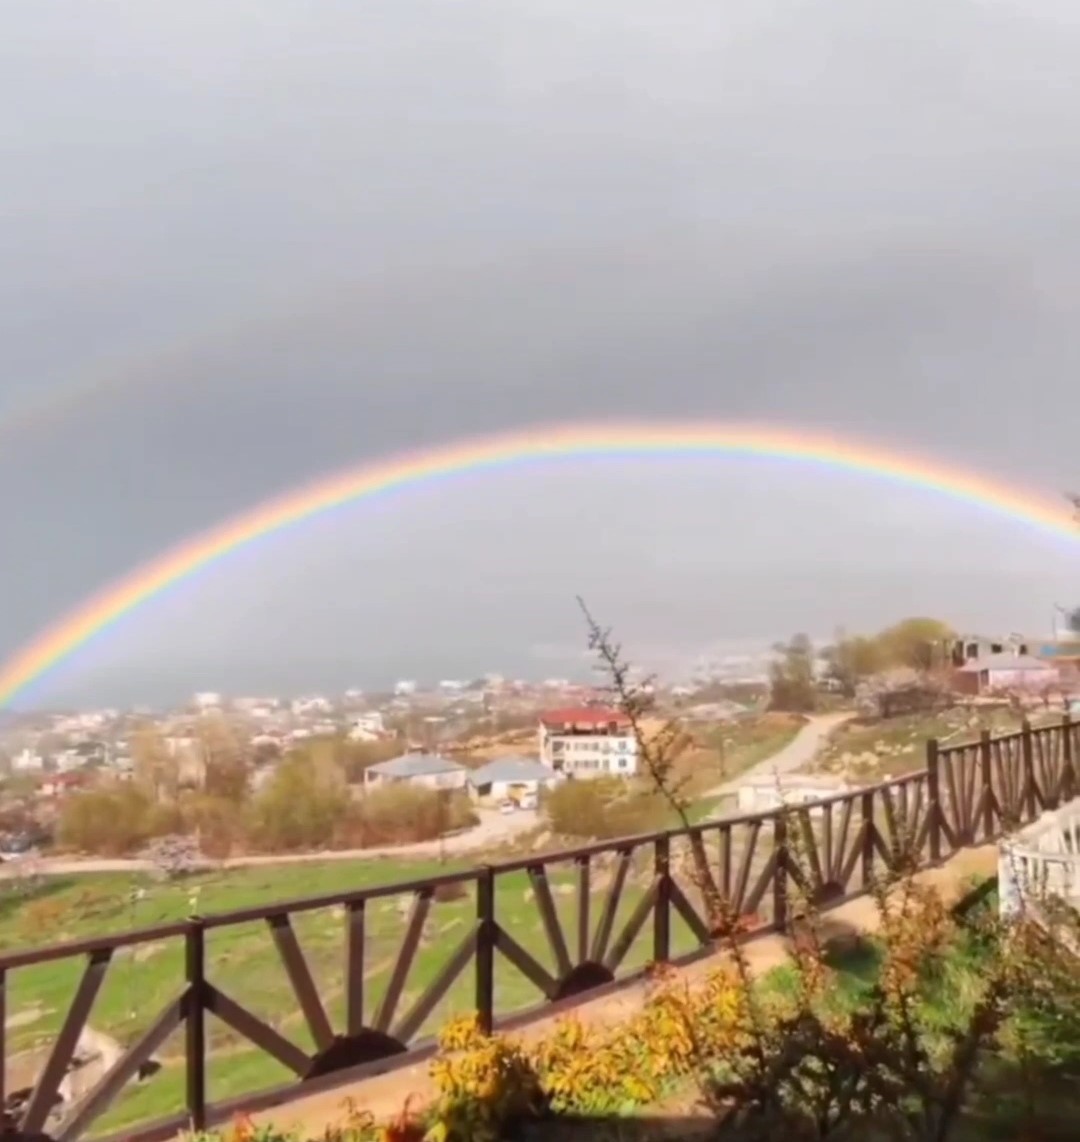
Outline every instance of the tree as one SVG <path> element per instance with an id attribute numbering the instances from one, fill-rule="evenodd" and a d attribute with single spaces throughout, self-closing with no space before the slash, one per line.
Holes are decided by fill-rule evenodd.
<path id="1" fill-rule="evenodd" d="M 770 709 L 783 712 L 803 713 L 812 711 L 816 707 L 817 691 L 814 669 L 814 654 L 811 640 L 806 634 L 796 634 L 787 645 L 781 644 L 775 648 L 778 656 L 770 666 Z"/>
<path id="2" fill-rule="evenodd" d="M 179 767 L 177 758 L 171 753 L 160 731 L 152 723 L 141 723 L 132 734 L 131 747 L 134 779 L 155 803 L 175 799 L 179 784 Z"/>
<path id="3" fill-rule="evenodd" d="M 902 620 L 879 634 L 877 638 L 886 667 L 904 667 L 924 671 L 930 670 L 935 662 L 935 650 L 954 637 L 954 632 L 949 625 L 939 620 L 925 617 L 915 617 Z"/>
<path id="4" fill-rule="evenodd" d="M 287 851 L 328 846 L 349 807 L 348 793 L 337 785 L 323 781 L 303 757 L 291 757 L 282 762 L 272 779 L 254 800 L 251 810 L 253 836 L 260 846 L 270 851 Z"/>
<path id="5" fill-rule="evenodd" d="M 846 637 L 841 631 L 834 645 L 823 650 L 823 657 L 827 665 L 827 677 L 835 682 L 845 697 L 853 697 L 859 684 L 882 670 L 884 666 L 884 658 L 880 644 L 876 638 L 863 636 Z"/>
<path id="6" fill-rule="evenodd" d="M 687 834 L 692 878 L 701 895 L 710 932 L 714 935 L 730 930 L 736 921 L 719 888 L 701 832 L 693 830 L 691 816 L 692 803 L 685 789 L 688 774 L 680 779 L 675 770 L 675 760 L 683 740 L 683 731 L 677 719 L 668 719 L 655 733 L 646 729 L 647 721 L 656 714 L 655 679 L 649 675 L 638 680 L 632 665 L 623 658 L 621 645 L 614 641 L 611 631 L 597 623 L 582 598 L 576 599 L 587 624 L 590 651 L 596 655 L 599 669 L 607 675 L 609 693 L 630 726 L 637 748 L 638 759 L 655 792 L 677 816 Z"/>
<path id="7" fill-rule="evenodd" d="M 208 795 L 236 803 L 243 802 L 248 794 L 252 759 L 249 745 L 243 740 L 235 727 L 219 714 L 209 714 L 199 721 L 197 732 L 203 757 L 204 772 L 203 787 Z"/>

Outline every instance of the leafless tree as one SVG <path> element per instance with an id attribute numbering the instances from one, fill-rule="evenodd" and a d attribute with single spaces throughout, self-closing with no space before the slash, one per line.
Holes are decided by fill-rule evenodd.
<path id="1" fill-rule="evenodd" d="M 626 718 L 636 743 L 639 760 L 655 790 L 674 812 L 683 828 L 689 845 L 695 882 L 705 906 L 708 926 L 714 935 L 722 935 L 732 930 L 737 921 L 716 882 L 700 831 L 695 831 L 690 815 L 691 802 L 686 793 L 687 776 L 679 777 L 674 764 L 682 731 L 677 719 L 665 718 L 654 732 L 646 723 L 658 715 L 655 693 L 655 674 L 636 680 L 633 668 L 624 657 L 621 644 L 614 640 L 611 630 L 598 623 L 580 595 L 577 600 L 587 625 L 590 650 L 597 656 L 599 668 L 609 679 L 605 688 L 612 702 Z"/>

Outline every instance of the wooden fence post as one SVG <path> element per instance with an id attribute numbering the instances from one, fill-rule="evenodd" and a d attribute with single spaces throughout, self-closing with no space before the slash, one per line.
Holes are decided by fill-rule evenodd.
<path id="1" fill-rule="evenodd" d="M 992 746 L 991 732 L 987 729 L 983 729 L 980 734 L 979 749 L 979 765 L 983 807 L 982 818 L 984 841 L 992 839 L 995 833 L 994 807 L 992 781 Z"/>
<path id="2" fill-rule="evenodd" d="M 860 794 L 861 842 L 860 862 L 861 866 L 861 886 L 864 891 L 869 889 L 873 878 L 873 871 L 875 844 L 876 824 L 874 820 L 874 796 L 872 790 Z"/>
<path id="3" fill-rule="evenodd" d="M 789 921 L 788 892 L 789 859 L 788 848 L 788 808 L 782 804 L 773 821 L 773 830 L 775 865 L 773 881 L 773 925 L 777 931 L 783 932 Z"/>
<path id="4" fill-rule="evenodd" d="M 475 957 L 475 1004 L 478 1025 L 483 1034 L 491 1034 L 494 1020 L 494 957 L 496 929 L 494 867 L 484 866 L 478 870 L 476 897 L 477 941 Z"/>
<path id="5" fill-rule="evenodd" d="M 928 844 L 931 863 L 938 863 L 941 858 L 941 823 L 942 809 L 940 797 L 939 744 L 936 738 L 930 738 L 926 744 L 928 815 Z"/>
<path id="6" fill-rule="evenodd" d="M 185 980 L 187 987 L 185 1033 L 186 1107 L 192 1132 L 202 1132 L 206 1127 L 206 1048 L 205 1025 L 205 931 L 203 919 L 194 915 L 189 919 L 185 936 Z"/>
<path id="7" fill-rule="evenodd" d="M 1062 764 L 1063 768 L 1062 787 L 1062 801 L 1069 801 L 1076 795 L 1078 784 L 1074 767 L 1076 760 L 1074 756 L 1073 727 L 1070 710 L 1066 708 L 1062 721 L 1061 731 L 1063 735 L 1062 746 Z"/>
<path id="8" fill-rule="evenodd" d="M 656 837 L 654 844 L 654 875 L 656 879 L 657 891 L 653 915 L 653 962 L 659 964 L 667 963 L 671 959 L 670 936 L 671 893 L 670 850 L 670 836 L 664 834 Z"/>
<path id="9" fill-rule="evenodd" d="M 1022 723 L 1021 732 L 1021 755 L 1024 795 L 1022 799 L 1023 810 L 1026 814 L 1025 823 L 1034 821 L 1037 815 L 1036 793 L 1034 773 L 1033 745 L 1032 728 L 1029 721 L 1025 718 Z"/>

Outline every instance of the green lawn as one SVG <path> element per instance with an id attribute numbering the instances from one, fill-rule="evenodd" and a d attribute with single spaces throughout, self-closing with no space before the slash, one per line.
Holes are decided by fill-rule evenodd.
<path id="1" fill-rule="evenodd" d="M 45 883 L 33 899 L 21 902 L 8 898 L 0 912 L 0 947 L 9 950 L 39 941 L 73 940 L 182 919 L 196 908 L 204 915 L 313 895 L 336 893 L 455 870 L 463 864 L 372 860 L 241 870 L 197 876 L 177 884 L 162 884 L 140 875 L 62 877 Z M 264 922 L 208 931 L 206 957 L 208 978 L 232 998 L 261 1017 L 306 1051 L 313 1046 Z M 134 1041 L 183 987 L 183 944 L 179 939 L 123 950 L 115 956 L 93 1009 L 90 1024 L 126 1044 Z M 84 965 L 78 958 L 10 971 L 7 992 L 9 1090 L 29 1082 L 33 1073 L 16 1056 L 49 1046 L 63 1021 Z M 215 1101 L 290 1081 L 290 1072 L 209 1016 L 209 1097 Z M 297 914 L 292 921 L 333 1026 L 339 1031 L 344 1020 L 344 922 L 340 908 Z M 446 962 L 475 919 L 475 892 L 469 883 L 464 898 L 433 905 L 394 1020 L 404 1014 Z M 128 1090 L 98 1124 L 99 1132 L 109 1132 L 183 1109 L 183 1033 L 182 1029 L 157 1054 L 162 1071 Z M 370 1022 L 386 989 L 406 924 L 397 896 L 369 902 L 366 919 L 366 1020 Z M 496 916 L 510 934 L 553 973 L 555 962 L 524 871 L 497 877 Z M 572 962 L 577 958 L 577 886 L 573 866 L 549 866 L 548 877 Z M 496 1009 L 502 1015 L 535 1006 L 542 998 L 534 985 L 498 954 L 496 958 Z M 471 961 L 423 1026 L 421 1036 L 432 1033 L 451 1016 L 474 1010 L 474 970 Z M 624 889 L 612 936 L 617 937 L 644 891 L 652 852 L 646 849 L 635 860 L 635 870 Z M 646 923 L 619 970 L 622 975 L 651 959 L 652 923 Z M 598 874 L 591 895 L 590 933 L 595 931 L 608 890 L 606 877 Z M 672 916 L 672 938 L 675 955 L 697 946 L 682 920 Z M 132 890 L 143 894 L 132 904 Z"/>

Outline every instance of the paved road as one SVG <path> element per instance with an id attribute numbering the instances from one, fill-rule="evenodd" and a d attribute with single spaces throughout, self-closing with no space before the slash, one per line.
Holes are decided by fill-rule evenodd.
<path id="1" fill-rule="evenodd" d="M 702 798 L 708 798 L 736 794 L 740 785 L 749 779 L 790 774 L 803 768 L 813 761 L 828 736 L 837 726 L 851 718 L 853 713 L 840 713 L 811 716 L 806 724 L 784 748 L 743 771 L 740 775 L 704 793 Z"/>
<path id="2" fill-rule="evenodd" d="M 205 862 L 207 868 L 232 868 L 380 858 L 402 858 L 464 854 L 492 846 L 536 826 L 541 821 L 536 811 L 519 810 L 509 815 L 491 810 L 479 810 L 480 824 L 444 839 L 403 846 L 239 857 L 222 862 Z M 734 794 L 746 778 L 794 772 L 812 761 L 831 729 L 852 715 L 836 714 L 811 717 L 808 723 L 784 749 L 749 768 L 738 777 L 702 794 L 703 798 Z M 38 875 L 151 871 L 154 867 L 152 862 L 137 859 L 73 858 L 28 858 L 0 863 L 0 880 L 16 877 L 31 868 Z"/>

